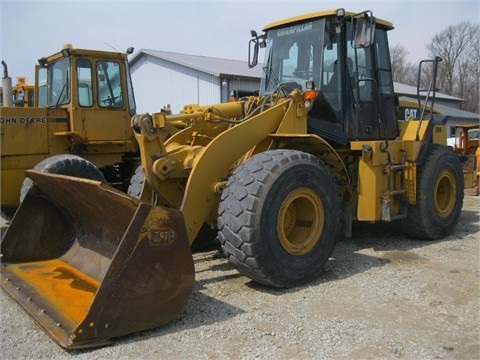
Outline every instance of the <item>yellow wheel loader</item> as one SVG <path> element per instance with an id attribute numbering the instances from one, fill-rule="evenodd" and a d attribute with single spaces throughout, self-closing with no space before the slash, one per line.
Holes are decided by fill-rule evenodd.
<path id="1" fill-rule="evenodd" d="M 89 172 L 84 173 L 85 168 L 92 168 L 84 163 L 85 158 L 99 169 L 89 171 L 102 174 L 91 179 L 106 180 L 118 187 L 127 189 L 131 177 L 140 162 L 138 147 L 130 125 L 131 118 L 136 112 L 133 89 L 128 70 L 127 57 L 133 50 L 123 53 L 78 49 L 66 45 L 60 52 L 40 59 L 36 71 L 36 81 L 34 89 L 36 106 L 17 107 L 18 102 L 0 108 L 1 112 L 1 202 L 2 210 L 9 212 L 17 207 L 32 184 L 28 178 L 24 183 L 26 169 L 36 168 L 42 171 L 75 176 L 88 176 Z M 4 87 L 4 99 L 11 99 L 22 87 L 18 84 L 12 88 Z M 8 76 L 5 61 L 4 63 L 5 80 Z"/>
<path id="2" fill-rule="evenodd" d="M 2 241 L 2 288 L 12 297 L 64 348 L 76 348 L 102 345 L 117 336 L 162 325 L 176 317 L 186 306 L 194 285 L 194 267 L 190 247 L 204 228 L 216 231 L 224 254 L 240 272 L 258 283 L 276 287 L 292 287 L 304 284 L 319 276 L 340 234 L 351 236 L 353 221 L 397 222 L 409 236 L 427 240 L 441 238 L 452 232 L 459 218 L 463 202 L 463 174 L 458 156 L 446 145 L 445 126 L 432 115 L 398 122 L 386 32 L 394 28 L 389 22 L 374 18 L 371 12 L 353 13 L 339 9 L 302 15 L 268 24 L 261 35 L 253 31 L 249 47 L 249 66 L 256 66 L 260 47 L 265 49 L 264 71 L 259 94 L 233 102 L 206 106 L 188 105 L 178 114 L 163 112 L 134 115 L 132 127 L 140 147 L 143 177 L 139 172 L 133 182 L 135 197 L 127 195 L 99 181 L 34 171 L 26 172 L 33 183 Z M 439 58 L 428 62 L 436 75 Z"/>

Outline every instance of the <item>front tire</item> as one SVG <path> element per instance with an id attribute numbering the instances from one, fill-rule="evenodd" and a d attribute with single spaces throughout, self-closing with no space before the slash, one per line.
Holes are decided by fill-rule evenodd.
<path id="1" fill-rule="evenodd" d="M 433 240 L 443 238 L 452 232 L 458 221 L 463 204 L 464 190 L 463 173 L 458 156 L 448 147 L 434 144 L 428 146 L 425 161 L 418 167 L 417 182 L 417 196 L 415 205 L 409 205 L 406 219 L 402 220 L 401 225 L 402 231 L 409 236 L 420 239 Z"/>
<path id="2" fill-rule="evenodd" d="M 293 287 L 309 282 L 318 276 L 332 251 L 339 231 L 340 219 L 340 204 L 336 182 L 327 166 L 314 156 L 303 152 L 292 150 L 273 150 L 255 155 L 237 168 L 229 180 L 222 194 L 218 217 L 219 239 L 224 255 L 235 265 L 239 272 L 257 282 L 276 287 Z"/>

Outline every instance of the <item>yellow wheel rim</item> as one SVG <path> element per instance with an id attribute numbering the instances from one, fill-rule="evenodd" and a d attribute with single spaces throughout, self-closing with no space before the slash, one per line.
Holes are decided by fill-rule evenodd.
<path id="1" fill-rule="evenodd" d="M 435 209 L 437 213 L 440 217 L 447 217 L 452 211 L 454 207 L 457 193 L 457 189 L 456 184 L 454 177 L 452 173 L 445 170 L 441 172 L 441 173 L 436 182 L 434 190 L 434 203 Z"/>
<path id="2" fill-rule="evenodd" d="M 277 234 L 281 245 L 285 251 L 293 255 L 302 255 L 308 253 L 315 245 L 318 241 L 323 230 L 324 222 L 324 208 L 322 202 L 316 193 L 311 189 L 302 187 L 296 189 L 289 193 L 282 203 L 277 216 Z"/>

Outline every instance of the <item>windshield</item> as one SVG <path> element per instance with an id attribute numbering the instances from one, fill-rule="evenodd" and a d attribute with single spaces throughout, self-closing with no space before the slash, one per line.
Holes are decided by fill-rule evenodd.
<path id="1" fill-rule="evenodd" d="M 480 130 L 478 129 L 472 129 L 468 131 L 468 139 L 471 140 L 479 139 L 480 134 Z"/>
<path id="2" fill-rule="evenodd" d="M 47 106 L 56 106 L 68 103 L 70 99 L 70 92 L 69 85 L 70 81 L 69 62 L 69 58 L 63 58 L 48 65 L 47 72 Z"/>
<path id="3" fill-rule="evenodd" d="M 267 94 L 271 93 L 281 84 L 304 90 L 307 81 L 313 81 L 318 90 L 324 78 L 332 75 L 324 74 L 322 70 L 324 58 L 328 52 L 335 53 L 329 61 L 329 66 L 333 67 L 333 63 L 337 56 L 337 49 L 332 49 L 332 41 L 330 41 L 330 32 L 327 32 L 325 24 L 330 25 L 330 20 L 323 18 L 272 29 L 268 31 L 266 41 L 267 45 L 264 66 L 264 71 L 261 82 L 260 91 L 261 94 Z"/>

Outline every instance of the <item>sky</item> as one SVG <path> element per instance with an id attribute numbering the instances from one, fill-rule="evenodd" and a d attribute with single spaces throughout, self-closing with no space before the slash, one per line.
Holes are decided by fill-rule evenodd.
<path id="1" fill-rule="evenodd" d="M 15 81 L 16 76 L 26 76 L 29 83 L 34 83 L 34 67 L 38 59 L 60 51 L 64 44 L 70 43 L 77 48 L 124 51 L 129 47 L 135 47 L 135 53 L 141 49 L 148 49 L 241 60 L 247 60 L 248 43 L 251 29 L 260 31 L 266 24 L 284 18 L 310 12 L 342 7 L 349 11 L 358 12 L 371 9 L 375 17 L 390 21 L 396 28 L 389 32 L 390 47 L 401 43 L 409 53 L 407 60 L 415 64 L 429 56 L 426 46 L 437 33 L 464 20 L 480 24 L 480 0 L 408 0 L 346 1 L 342 2 L 301 0 L 297 1 L 268 0 L 246 1 L 239 0 L 207 1 L 179 0 L 175 1 L 155 0 L 144 1 L 124 0 L 77 1 L 71 0 L 0 0 L 0 59 L 8 64 L 8 75 Z"/>

